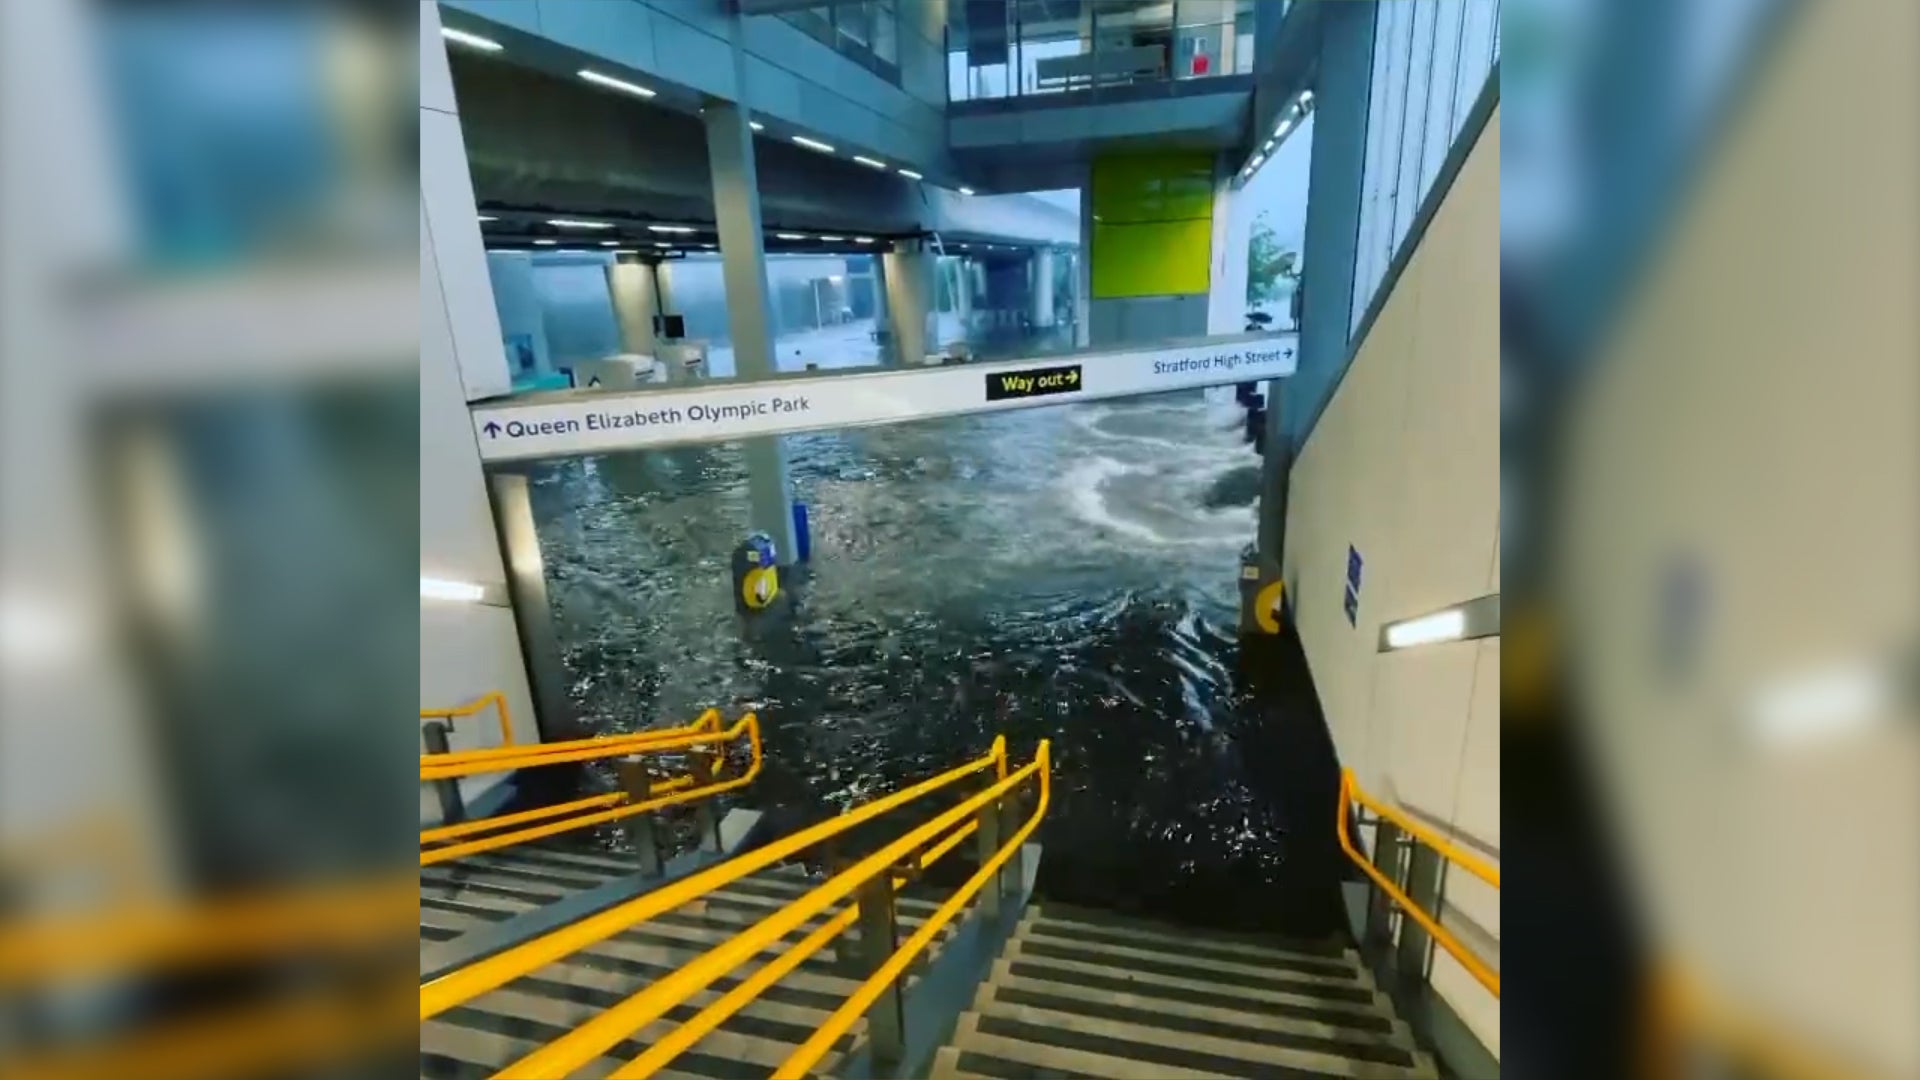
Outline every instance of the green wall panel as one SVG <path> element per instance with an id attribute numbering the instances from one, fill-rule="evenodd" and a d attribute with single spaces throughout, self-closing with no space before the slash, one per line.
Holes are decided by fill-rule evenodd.
<path id="1" fill-rule="evenodd" d="M 1131 224 L 1094 223 L 1091 291 L 1094 299 L 1195 294 L 1208 292 L 1212 227 L 1210 218 Z"/>
<path id="2" fill-rule="evenodd" d="M 1211 218 L 1213 171 L 1211 155 L 1203 154 L 1132 155 L 1097 158 L 1092 166 L 1092 212 L 1102 223 L 1115 224 Z"/>
<path id="3" fill-rule="evenodd" d="M 1213 161 L 1209 154 L 1175 153 L 1102 157 L 1092 163 L 1090 210 L 1094 217 L 1090 262 L 1092 298 L 1108 299 L 1205 293 L 1209 289 L 1212 229 Z"/>

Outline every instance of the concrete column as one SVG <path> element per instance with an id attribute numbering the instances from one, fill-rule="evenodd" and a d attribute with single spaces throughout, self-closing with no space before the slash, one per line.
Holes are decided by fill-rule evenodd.
<path id="1" fill-rule="evenodd" d="M 673 314 L 677 312 L 673 289 L 673 274 L 669 262 L 659 261 L 651 264 L 650 268 L 657 311 L 662 314 Z"/>
<path id="2" fill-rule="evenodd" d="M 1091 344 L 1092 313 L 1091 272 L 1093 249 L 1093 220 L 1091 170 L 1089 165 L 1089 179 L 1080 186 L 1080 229 L 1081 241 L 1077 259 L 1075 317 L 1075 347 L 1086 348 Z"/>
<path id="3" fill-rule="evenodd" d="M 1046 328 L 1054 325 L 1054 254 L 1052 249 L 1043 247 L 1035 250 L 1032 261 L 1032 321 L 1035 328 Z"/>
<path id="4" fill-rule="evenodd" d="M 704 121 L 730 330 L 734 351 L 736 378 L 748 380 L 768 378 L 777 372 L 775 357 L 753 139 L 746 114 L 737 103 L 712 100 L 705 106 Z M 791 564 L 796 550 L 790 478 L 782 447 L 776 437 L 744 439 L 749 479 L 749 527 L 773 537 L 781 564 Z M 658 297 L 664 309 L 672 301 L 669 288 Z M 735 67 L 739 70 L 741 57 L 735 41 Z"/>
<path id="5" fill-rule="evenodd" d="M 976 276 L 983 268 L 978 261 L 966 256 L 961 256 L 955 265 L 953 306 L 964 335 L 972 329 L 972 302 L 976 287 Z"/>
<path id="6" fill-rule="evenodd" d="M 883 257 L 887 264 L 885 274 L 894 340 L 902 365 L 918 365 L 938 344 L 929 328 L 932 316 L 935 258 L 920 239 L 897 242 L 894 249 Z"/>
<path id="7" fill-rule="evenodd" d="M 623 351 L 648 356 L 655 355 L 656 340 L 652 320 L 657 310 L 656 288 L 653 270 L 650 266 L 631 257 L 623 256 L 606 268 L 609 290 L 620 333 Z"/>

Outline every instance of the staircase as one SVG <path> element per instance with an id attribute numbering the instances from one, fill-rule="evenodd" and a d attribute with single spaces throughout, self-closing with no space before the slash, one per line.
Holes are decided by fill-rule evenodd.
<path id="1" fill-rule="evenodd" d="M 489 1076 L 703 954 L 819 884 L 799 867 L 782 865 L 749 876 L 424 1022 L 420 1030 L 420 1072 L 428 1078 L 480 1078 Z M 524 845 L 421 870 L 422 941 L 445 940 L 484 926 L 509 920 L 584 888 L 633 873 L 633 865 L 607 856 L 546 845 Z M 863 978 L 839 958 L 824 953 L 806 961 L 673 1063 L 661 1077 L 764 1077 L 812 1034 Z M 653 1039 L 679 1025 L 752 973 L 748 966 L 720 980 L 573 1075 L 601 1078 L 642 1052 Z M 935 908 L 935 903 L 902 896 L 898 901 L 900 934 L 910 933 Z M 821 1066 L 827 1072 L 865 1030 L 857 1025 Z M 823 920 L 813 920 L 785 939 L 782 948 L 816 928 Z"/>
<path id="2" fill-rule="evenodd" d="M 1095 910 L 1046 903 L 1030 907 L 932 1067 L 933 1077 L 1098 1077 L 1110 1080 L 1172 1080 L 1203 1077 L 1291 1078 L 1303 1077 L 1437 1078 L 1432 1056 L 1415 1048 L 1410 1032 L 1350 949 L 1336 942 L 1214 932 L 1129 918 Z"/>

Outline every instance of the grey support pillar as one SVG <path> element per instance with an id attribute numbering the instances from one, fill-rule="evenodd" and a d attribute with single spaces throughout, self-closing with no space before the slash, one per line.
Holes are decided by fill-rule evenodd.
<path id="1" fill-rule="evenodd" d="M 735 103 L 710 99 L 705 108 L 704 121 L 736 375 L 741 380 L 766 379 L 776 371 L 753 137 L 746 112 Z M 775 436 L 743 439 L 748 467 L 750 529 L 767 533 L 774 540 L 781 564 L 792 563 L 796 547 L 790 478 L 782 446 Z M 663 306 L 672 302 L 669 295 L 661 296 Z"/>
<path id="2" fill-rule="evenodd" d="M 527 476 L 502 472 L 487 477 L 498 541 L 505 564 L 510 605 L 514 615 L 536 712 L 536 720 L 543 742 L 576 737 L 567 676 L 553 623 L 537 529 L 531 506 Z"/>
<path id="3" fill-rule="evenodd" d="M 902 365 L 919 365 L 936 346 L 928 331 L 933 297 L 934 257 L 921 240 L 905 240 L 897 243 L 893 251 L 884 256 L 887 263 L 884 275 L 889 294 L 888 298 L 894 340 Z"/>
<path id="4" fill-rule="evenodd" d="M 1259 551 L 1264 568 L 1272 574 L 1281 572 L 1289 472 L 1307 423 L 1326 395 L 1314 391 L 1334 378 L 1346 361 L 1364 165 L 1375 3 L 1325 4 L 1317 13 L 1321 37 L 1314 86 L 1314 124 L 1304 240 L 1303 298 L 1298 372 L 1282 395 L 1280 379 L 1268 382 L 1268 414 L 1259 527 Z"/>
<path id="5" fill-rule="evenodd" d="M 669 264 L 664 261 L 657 261 L 651 264 L 651 274 L 654 285 L 654 293 L 657 311 L 662 314 L 676 314 L 676 307 L 673 288 L 673 274 Z"/>
<path id="6" fill-rule="evenodd" d="M 654 272 L 650 266 L 631 256 L 620 256 L 606 268 L 610 295 L 620 334 L 623 352 L 654 356 L 656 343 L 652 319 L 658 309 Z"/>
<path id="7" fill-rule="evenodd" d="M 1035 250 L 1032 262 L 1033 269 L 1032 292 L 1032 323 L 1037 328 L 1048 328 L 1054 324 L 1054 270 L 1052 249 L 1044 247 Z"/>
<path id="8" fill-rule="evenodd" d="M 897 348 L 897 340 L 888 332 L 891 324 L 888 293 L 887 256 L 883 253 L 876 253 L 872 258 L 873 317 L 875 331 L 882 343 L 879 349 L 879 362 L 886 366 L 900 366 L 902 360 Z"/>

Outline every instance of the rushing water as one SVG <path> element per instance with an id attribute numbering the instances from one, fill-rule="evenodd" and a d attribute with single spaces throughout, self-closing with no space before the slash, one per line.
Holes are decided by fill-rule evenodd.
<path id="1" fill-rule="evenodd" d="M 683 722 L 710 705 L 761 715 L 768 766 L 743 800 L 775 814 L 783 828 L 849 806 L 983 752 L 995 733 L 1006 733 L 1015 761 L 1028 760 L 1039 737 L 1053 740 L 1056 798 L 1043 829 L 1042 891 L 1065 898 L 1191 911 L 1228 888 L 1251 905 L 1282 871 L 1287 845 L 1272 763 L 1242 752 L 1261 716 L 1236 678 L 1237 556 L 1253 535 L 1257 459 L 1241 440 L 1242 414 L 1225 390 L 1111 404 L 1093 403 L 785 438 L 797 496 L 810 506 L 812 565 L 791 583 L 792 614 L 744 625 L 732 603 L 729 560 L 747 515 L 743 454 L 730 445 L 585 459 L 545 467 L 534 476 L 534 496 L 558 629 L 580 714 L 598 732 Z"/>

